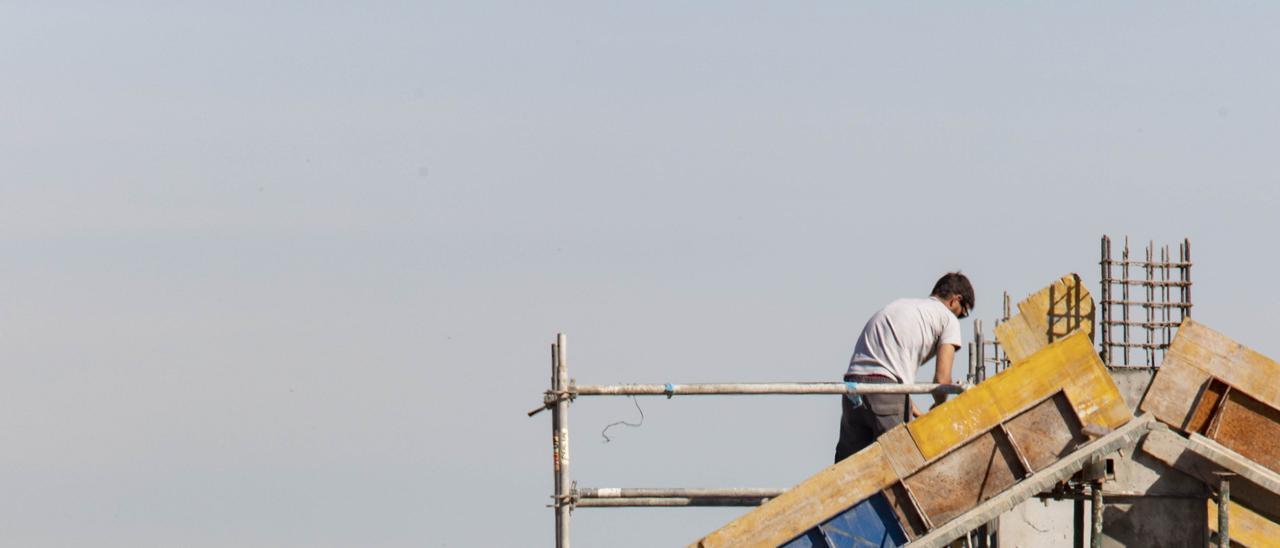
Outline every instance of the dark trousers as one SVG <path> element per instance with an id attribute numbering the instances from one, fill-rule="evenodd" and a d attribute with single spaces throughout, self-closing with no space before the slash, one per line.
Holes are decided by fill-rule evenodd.
<path id="1" fill-rule="evenodd" d="M 835 453 L 835 463 L 840 461 L 867 447 L 888 430 L 909 420 L 911 408 L 908 395 L 892 394 L 864 394 L 859 396 L 861 403 L 856 405 L 849 395 L 842 398 L 842 413 L 839 438 Z M 884 377 L 873 377 L 864 376 L 846 379 L 861 383 L 896 383 L 896 380 Z"/>

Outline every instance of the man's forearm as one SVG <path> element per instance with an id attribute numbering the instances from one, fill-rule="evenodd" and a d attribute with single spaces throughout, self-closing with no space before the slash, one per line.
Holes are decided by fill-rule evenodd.
<path id="1" fill-rule="evenodd" d="M 953 346 L 944 343 L 938 352 L 935 367 L 934 383 L 939 384 L 950 384 L 952 381 L 952 368 L 954 360 L 955 350 Z M 934 393 L 932 395 L 936 405 L 945 402 L 947 398 L 946 394 Z"/>

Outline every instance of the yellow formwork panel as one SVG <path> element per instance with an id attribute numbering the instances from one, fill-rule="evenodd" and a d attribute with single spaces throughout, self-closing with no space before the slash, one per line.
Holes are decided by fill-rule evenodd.
<path id="1" fill-rule="evenodd" d="M 1077 332 L 1044 348 L 1017 366 L 1006 370 L 909 423 L 907 427 L 926 461 L 930 460 L 994 427 L 1001 422 L 1060 391 L 1064 391 L 1083 425 L 1094 424 L 1111 430 L 1131 420 L 1132 415 L 1085 332 Z"/>
<path id="2" fill-rule="evenodd" d="M 1017 364 L 1049 344 L 1050 338 L 1057 339 L 1065 336 L 1075 328 L 1075 317 L 1079 316 L 1079 329 L 1091 335 L 1093 330 L 1094 308 L 1093 298 L 1075 273 L 1064 276 L 1018 303 L 1018 313 L 1008 320 L 995 327 L 996 338 L 1012 363 Z M 1051 328 L 1049 318 L 1052 309 L 1054 320 Z"/>
<path id="3" fill-rule="evenodd" d="M 1280 524 L 1271 521 L 1238 504 L 1234 501 L 1229 501 L 1228 511 L 1229 521 L 1229 534 L 1232 546 L 1238 544 L 1251 548 L 1264 547 L 1280 547 Z M 1214 533 L 1218 533 L 1218 509 L 1216 501 L 1209 499 L 1207 503 L 1209 529 Z"/>
<path id="4" fill-rule="evenodd" d="M 879 492 L 899 480 L 879 443 L 874 443 L 865 449 L 836 464 L 831 465 L 793 488 L 691 545 L 698 548 L 757 546 L 777 546 L 795 537 L 817 523 Z"/>

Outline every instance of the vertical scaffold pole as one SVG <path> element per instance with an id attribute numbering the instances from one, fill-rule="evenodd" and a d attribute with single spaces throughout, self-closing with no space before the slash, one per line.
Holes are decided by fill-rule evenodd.
<path id="1" fill-rule="evenodd" d="M 1223 547 L 1230 547 L 1229 520 L 1230 486 L 1230 474 L 1219 474 L 1219 485 L 1217 501 L 1218 511 L 1218 546 Z"/>
<path id="2" fill-rule="evenodd" d="M 1104 365 L 1112 365 L 1114 362 L 1111 355 L 1110 316 L 1112 301 L 1110 288 L 1111 282 L 1110 241 L 1108 236 L 1104 235 L 1101 240 L 1101 259 L 1100 263 L 1101 275 L 1101 330 L 1098 325 L 1094 325 L 1094 332 L 1101 331 L 1101 357 Z"/>
<path id="3" fill-rule="evenodd" d="M 1103 535 L 1103 518 L 1104 502 L 1102 493 L 1103 487 L 1103 481 L 1099 480 L 1093 483 L 1092 490 L 1092 523 L 1091 548 L 1101 548 Z"/>
<path id="4" fill-rule="evenodd" d="M 566 338 L 564 334 L 557 334 L 556 342 L 552 348 L 552 390 L 555 394 L 556 403 L 552 411 L 552 428 L 554 479 L 554 499 L 556 548 L 569 548 L 569 518 L 572 504 L 569 498 L 571 494 L 571 478 L 569 470 L 569 442 L 567 417 L 569 401 L 566 393 L 569 387 L 566 360 Z"/>

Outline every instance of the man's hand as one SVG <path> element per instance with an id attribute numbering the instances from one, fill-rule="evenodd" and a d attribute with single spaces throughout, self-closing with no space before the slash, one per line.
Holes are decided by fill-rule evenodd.
<path id="1" fill-rule="evenodd" d="M 917 418 L 921 416 L 925 413 L 920 410 L 912 400 L 911 405 L 911 409 L 912 419 Z"/>

